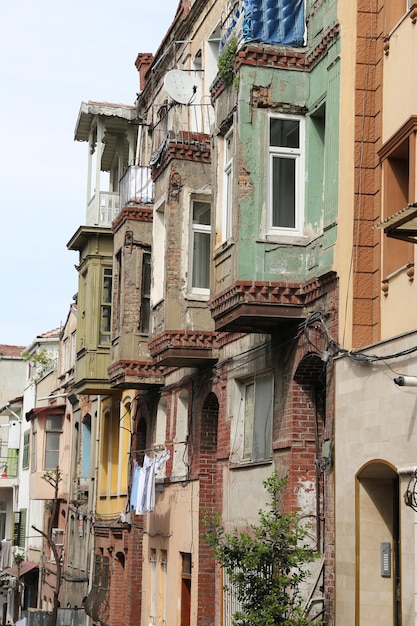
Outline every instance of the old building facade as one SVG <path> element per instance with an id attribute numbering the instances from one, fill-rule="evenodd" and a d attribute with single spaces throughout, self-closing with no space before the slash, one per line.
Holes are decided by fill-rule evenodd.
<path id="1" fill-rule="evenodd" d="M 128 399 L 130 413 L 129 496 L 122 516 L 96 531 L 96 592 L 86 601 L 95 606 L 93 618 L 119 625 L 134 618 L 141 623 L 230 624 L 232 616 L 223 589 L 222 574 L 203 539 L 205 511 L 219 511 L 228 530 L 255 522 L 266 497 L 261 484 L 274 470 L 287 477 L 286 508 L 299 509 L 312 525 L 312 544 L 321 554 L 309 581 L 309 617 L 325 616 L 329 624 L 334 620 L 333 589 L 333 371 L 328 349 L 338 331 L 338 290 L 335 254 L 337 235 L 340 37 L 336 3 L 313 3 L 304 10 L 302 3 L 293 3 L 294 20 L 281 39 L 264 13 L 249 35 L 245 3 L 201 2 L 179 3 L 177 14 L 155 57 L 141 52 L 135 61 L 141 79 L 137 105 L 135 158 L 120 181 L 124 188 L 120 214 L 113 223 L 113 307 L 109 375 L 111 392 Z M 141 501 L 134 481 L 137 470 L 157 472 L 150 499 Z M 231 81 L 218 73 L 219 52 L 230 56 Z M 254 34 L 269 28 L 272 34 L 267 40 Z"/>
<path id="2" fill-rule="evenodd" d="M 354 153 L 356 159 L 346 168 L 345 207 L 352 226 L 345 245 L 351 248 L 345 259 L 353 268 L 341 299 L 341 324 L 345 329 L 345 341 L 335 365 L 336 439 L 336 498 L 336 613 L 338 623 L 361 625 L 373 622 L 390 625 L 415 623 L 415 542 L 416 436 L 414 420 L 415 392 L 413 388 L 416 363 L 414 302 L 416 296 L 414 278 L 415 230 L 415 76 L 411 69 L 415 52 L 416 5 L 411 2 L 381 2 L 358 3 L 356 11 L 347 11 L 356 46 L 354 87 L 340 113 L 346 126 L 354 131 L 340 149 L 347 166 L 347 155 Z"/>

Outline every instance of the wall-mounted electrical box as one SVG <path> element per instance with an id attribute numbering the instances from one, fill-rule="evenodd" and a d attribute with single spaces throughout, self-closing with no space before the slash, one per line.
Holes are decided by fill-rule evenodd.
<path id="1" fill-rule="evenodd" d="M 391 577 L 391 546 L 390 542 L 381 542 L 380 547 L 380 558 L 381 576 L 389 578 Z"/>

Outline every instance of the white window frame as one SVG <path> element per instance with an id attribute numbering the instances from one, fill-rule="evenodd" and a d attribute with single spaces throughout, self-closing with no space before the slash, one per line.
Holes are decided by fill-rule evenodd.
<path id="1" fill-rule="evenodd" d="M 206 288 L 195 286 L 193 286 L 193 271 L 195 262 L 194 247 L 195 234 L 204 234 L 209 235 L 209 253 L 207 261 L 207 269 L 210 276 L 211 244 L 211 222 L 209 225 L 201 224 L 193 221 L 193 212 L 195 203 L 203 203 L 208 205 L 210 209 L 210 216 L 211 214 L 211 201 L 207 198 L 192 198 L 190 205 L 190 243 L 189 247 L 188 290 L 189 294 L 204 296 L 208 297 L 210 293 L 210 285 Z"/>
<path id="2" fill-rule="evenodd" d="M 107 266 L 103 266 L 102 271 L 102 286 L 101 291 L 100 314 L 99 344 L 109 344 L 111 340 L 112 320 L 112 292 L 113 274 L 112 267 Z"/>
<path id="3" fill-rule="evenodd" d="M 151 293 L 150 298 L 151 310 L 159 303 L 164 300 L 165 294 L 165 269 L 166 261 L 165 257 L 166 253 L 166 227 L 165 204 L 165 199 L 162 199 L 158 204 L 154 206 L 153 227 L 153 248 L 157 257 L 157 263 L 152 263 L 151 268 Z"/>
<path id="4" fill-rule="evenodd" d="M 63 430 L 63 417 L 59 414 L 51 414 L 45 418 L 45 446 L 43 464 L 44 470 L 53 470 L 59 467 L 60 462 L 61 444 L 61 437 Z M 51 455 L 56 455 L 57 460 L 57 464 L 53 466 L 48 460 Z M 57 443 L 58 447 L 56 448 L 51 447 L 52 444 L 49 435 L 57 439 Z"/>
<path id="5" fill-rule="evenodd" d="M 268 150 L 268 196 L 267 203 L 268 207 L 267 226 L 268 235 L 283 236 L 302 236 L 304 227 L 305 161 L 305 118 L 294 115 L 290 115 L 270 114 L 267 119 L 267 132 L 268 136 L 267 140 Z M 273 224 L 273 162 L 275 158 L 288 159 L 294 160 L 295 164 L 295 206 L 294 210 L 295 226 L 291 227 L 278 226 Z M 297 121 L 299 125 L 299 145 L 297 148 L 280 146 L 271 146 L 271 139 L 270 135 L 271 123 L 273 119 L 292 120 Z"/>
<path id="6" fill-rule="evenodd" d="M 224 161 L 223 172 L 223 187 L 222 210 L 222 241 L 225 242 L 232 238 L 232 223 L 233 201 L 233 145 L 234 136 L 232 127 L 224 137 L 224 153 L 223 157 Z"/>

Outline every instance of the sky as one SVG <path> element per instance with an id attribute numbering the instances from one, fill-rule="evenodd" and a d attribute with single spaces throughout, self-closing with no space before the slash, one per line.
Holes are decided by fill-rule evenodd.
<path id="1" fill-rule="evenodd" d="M 85 224 L 88 144 L 74 141 L 74 131 L 81 103 L 91 100 L 133 104 L 139 89 L 139 76 L 134 64 L 139 52 L 155 52 L 175 15 L 179 0 L 53 0 L 3 0 L 0 21 L 0 181 L 1 185 L 0 214 L 1 265 L 0 284 L 0 344 L 29 346 L 37 336 L 60 326 L 65 321 L 77 287 L 78 252 L 67 250 L 67 243 L 80 225 Z"/>

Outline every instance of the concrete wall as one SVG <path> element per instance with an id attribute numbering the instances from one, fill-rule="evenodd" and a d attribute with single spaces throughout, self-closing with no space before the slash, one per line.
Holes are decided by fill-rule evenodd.
<path id="1" fill-rule="evenodd" d="M 357 363 L 346 357 L 336 361 L 336 408 L 335 447 L 336 497 L 335 501 L 336 519 L 336 623 L 344 626 L 368 624 L 372 621 L 379 624 L 393 624 L 393 604 L 394 584 L 393 577 L 381 580 L 379 547 L 381 541 L 393 541 L 392 514 L 389 507 L 397 507 L 399 517 L 401 580 L 401 611 L 404 624 L 414 624 L 415 534 L 415 513 L 404 504 L 403 496 L 416 464 L 417 431 L 415 421 L 416 391 L 412 388 L 395 386 L 393 380 L 397 372 L 414 376 L 417 369 L 417 357 L 411 356 L 374 363 Z M 417 335 L 413 333 L 372 347 L 368 352 L 382 356 L 396 353 L 415 345 Z M 397 496 L 391 490 L 395 477 L 399 484 Z"/>

